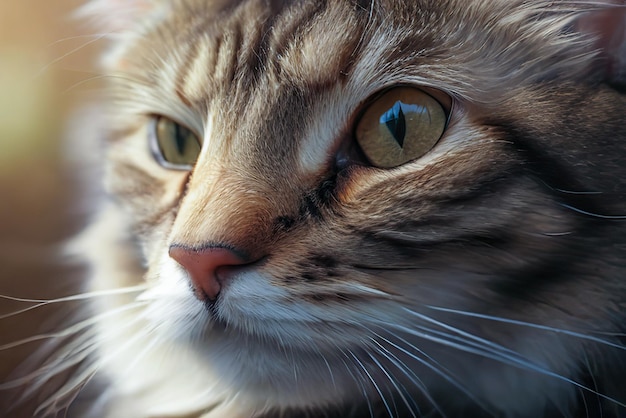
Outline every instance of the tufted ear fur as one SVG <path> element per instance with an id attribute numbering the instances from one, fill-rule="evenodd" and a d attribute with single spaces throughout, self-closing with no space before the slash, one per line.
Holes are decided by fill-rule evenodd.
<path id="1" fill-rule="evenodd" d="M 595 37 L 594 45 L 599 51 L 599 68 L 601 77 L 609 84 L 620 90 L 626 91 L 626 0 L 620 0 L 617 4 L 610 5 L 594 11 L 586 13 L 578 18 L 576 22 L 576 27 L 580 32 L 589 34 Z"/>

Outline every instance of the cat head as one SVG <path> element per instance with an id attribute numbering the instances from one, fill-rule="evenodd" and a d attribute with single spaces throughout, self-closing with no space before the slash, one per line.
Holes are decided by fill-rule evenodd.
<path id="1" fill-rule="evenodd" d="M 523 410 L 532 398 L 537 410 L 576 395 L 578 388 L 569 382 L 587 341 L 527 326 L 513 329 L 501 317 L 551 328 L 615 330 L 618 320 L 610 307 L 624 298 L 612 245 L 623 240 L 623 227 L 615 225 L 626 184 L 623 165 L 626 130 L 624 116 L 624 7 L 593 2 L 545 1 L 423 1 L 415 2 L 119 1 L 103 0 L 90 3 L 85 12 L 109 17 L 102 24 L 115 35 L 115 51 L 105 65 L 110 76 L 107 187 L 125 213 L 151 288 L 144 294 L 146 326 L 163 342 L 181 345 L 231 389 L 269 407 L 301 407 L 345 402 L 349 396 L 400 396 L 399 385 L 428 400 L 450 390 L 491 410 Z M 495 376 L 501 377 L 500 391 L 492 391 Z M 474 355 L 483 364 L 478 374 Z M 451 374 L 462 383 L 450 384 Z"/>

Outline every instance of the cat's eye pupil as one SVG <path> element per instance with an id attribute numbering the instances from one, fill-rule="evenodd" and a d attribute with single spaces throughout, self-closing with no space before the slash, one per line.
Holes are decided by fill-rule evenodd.
<path id="1" fill-rule="evenodd" d="M 175 126 L 175 131 L 174 135 L 176 147 L 180 155 L 185 155 L 185 149 L 188 143 L 188 135 L 191 133 L 186 129 L 177 124 Z"/>
<path id="2" fill-rule="evenodd" d="M 393 137 L 398 143 L 401 147 L 403 146 L 406 133 L 406 125 L 404 113 L 402 109 L 403 104 L 398 100 L 389 110 L 382 115 L 380 119 L 380 123 L 384 123 L 386 125 Z"/>

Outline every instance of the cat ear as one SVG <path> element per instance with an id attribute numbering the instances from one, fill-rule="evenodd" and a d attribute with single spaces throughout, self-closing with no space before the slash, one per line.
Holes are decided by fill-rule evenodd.
<path id="1" fill-rule="evenodd" d="M 620 0 L 615 4 L 606 7 L 586 13 L 578 18 L 576 22 L 576 27 L 579 32 L 591 35 L 594 38 L 593 47 L 599 51 L 599 67 L 600 73 L 606 82 L 615 87 L 621 90 L 626 90 L 626 0 Z"/>
<path id="2" fill-rule="evenodd" d="M 90 0 L 78 10 L 77 16 L 82 19 L 88 19 L 94 22 L 99 29 L 111 34 L 130 31 L 137 27 L 138 23 L 145 19 L 154 18 L 155 14 L 163 13 L 166 8 L 166 2 L 163 0 Z"/>

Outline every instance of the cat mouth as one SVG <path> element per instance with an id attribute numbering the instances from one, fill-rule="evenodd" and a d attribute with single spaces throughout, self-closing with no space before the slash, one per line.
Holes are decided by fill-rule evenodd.
<path id="1" fill-rule="evenodd" d="M 212 299 L 206 298 L 202 301 L 205 309 L 209 315 L 211 322 L 217 323 L 222 322 L 224 322 L 220 317 L 218 310 L 217 303 L 218 305 L 218 299 Z"/>

